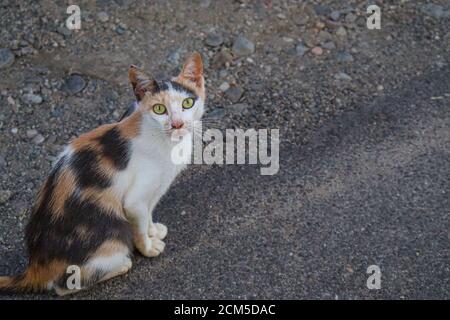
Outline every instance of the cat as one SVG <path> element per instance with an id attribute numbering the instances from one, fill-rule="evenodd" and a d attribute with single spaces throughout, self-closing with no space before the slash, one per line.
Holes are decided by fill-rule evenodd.
<path id="1" fill-rule="evenodd" d="M 0 277 L 0 292 L 53 290 L 59 295 L 69 294 L 128 272 L 132 266 L 132 254 L 134 247 L 145 257 L 155 257 L 161 254 L 166 246 L 162 240 L 167 236 L 167 226 L 153 222 L 152 215 L 155 206 L 185 165 L 174 163 L 171 158 L 171 151 L 177 140 L 173 136 L 186 137 L 193 132 L 193 123 L 200 120 L 204 112 L 205 90 L 202 58 L 196 51 L 187 58 L 179 75 L 169 80 L 157 81 L 132 64 L 129 70 L 128 75 L 136 97 L 136 108 L 116 123 L 104 125 L 73 140 L 60 155 L 49 176 L 39 192 L 25 233 L 29 256 L 28 267 L 23 274 L 10 277 Z M 74 289 L 67 287 L 68 276 L 67 268 L 72 265 L 80 267 L 81 286 Z M 192 153 L 192 139 L 183 139 Z"/>

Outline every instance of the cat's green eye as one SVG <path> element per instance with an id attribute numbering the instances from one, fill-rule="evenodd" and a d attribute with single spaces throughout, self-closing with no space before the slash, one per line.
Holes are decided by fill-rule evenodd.
<path id="1" fill-rule="evenodd" d="M 184 99 L 182 103 L 182 107 L 185 109 L 187 109 L 191 108 L 194 104 L 194 99 L 192 98 L 188 98 Z"/>
<path id="2" fill-rule="evenodd" d="M 155 112 L 156 114 L 161 115 L 165 113 L 166 111 L 166 107 L 162 104 L 155 104 L 153 107 L 154 114 Z"/>

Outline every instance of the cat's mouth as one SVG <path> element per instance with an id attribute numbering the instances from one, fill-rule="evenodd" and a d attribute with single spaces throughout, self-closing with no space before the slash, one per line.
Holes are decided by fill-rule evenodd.
<path id="1" fill-rule="evenodd" d="M 168 135 L 173 138 L 178 139 L 187 135 L 190 134 L 190 130 L 187 128 L 181 128 L 177 129 L 171 129 L 167 131 Z"/>

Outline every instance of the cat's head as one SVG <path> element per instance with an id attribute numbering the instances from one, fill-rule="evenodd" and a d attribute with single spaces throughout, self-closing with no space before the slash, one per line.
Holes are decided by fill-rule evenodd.
<path id="1" fill-rule="evenodd" d="M 144 114 L 154 120 L 155 124 L 159 125 L 161 130 L 169 136 L 175 133 L 182 135 L 192 130 L 194 122 L 200 120 L 204 111 L 205 93 L 202 59 L 199 53 L 194 53 L 187 58 L 179 75 L 169 80 L 157 81 L 140 70 L 136 66 L 131 66 L 129 70 L 129 79 L 131 83 L 140 108 Z"/>

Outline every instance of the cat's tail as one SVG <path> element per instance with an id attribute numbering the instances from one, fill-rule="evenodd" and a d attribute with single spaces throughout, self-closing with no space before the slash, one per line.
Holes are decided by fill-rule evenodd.
<path id="1" fill-rule="evenodd" d="M 0 294 L 4 293 L 25 292 L 41 292 L 49 289 L 52 282 L 56 275 L 60 276 L 58 272 L 51 274 L 48 268 L 41 267 L 37 266 L 29 266 L 24 273 L 13 276 L 0 276 Z"/>

